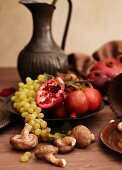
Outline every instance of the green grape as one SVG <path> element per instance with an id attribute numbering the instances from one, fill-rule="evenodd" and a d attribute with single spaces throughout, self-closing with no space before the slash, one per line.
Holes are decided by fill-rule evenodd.
<path id="1" fill-rule="evenodd" d="M 36 105 L 36 102 L 34 101 L 31 102 L 32 105 Z"/>
<path id="2" fill-rule="evenodd" d="M 42 121 L 41 124 L 41 128 L 44 129 L 47 127 L 47 122 L 46 121 Z"/>
<path id="3" fill-rule="evenodd" d="M 24 106 L 25 109 L 28 109 L 30 107 L 30 103 L 28 103 L 26 102 Z"/>
<path id="4" fill-rule="evenodd" d="M 28 107 L 28 112 L 31 113 L 35 112 L 34 111 L 34 109 L 30 107 L 29 109 Z"/>
<path id="5" fill-rule="evenodd" d="M 26 80 L 27 85 L 31 85 L 33 81 L 30 77 L 27 77 Z"/>
<path id="6" fill-rule="evenodd" d="M 35 110 L 35 112 L 40 113 L 42 109 L 40 107 L 36 107 Z"/>
<path id="7" fill-rule="evenodd" d="M 24 107 L 24 106 L 26 102 L 24 100 L 20 102 L 20 106 Z"/>
<path id="8" fill-rule="evenodd" d="M 20 102 L 16 102 L 16 108 L 19 109 L 21 108 L 21 106 Z"/>
<path id="9" fill-rule="evenodd" d="M 32 156 L 31 152 L 26 152 L 25 151 L 24 156 L 28 156 L 26 157 L 31 158 L 31 154 Z"/>
<path id="10" fill-rule="evenodd" d="M 47 77 L 44 75 L 39 75 L 38 77 L 38 81 L 44 82 L 47 81 Z"/>
<path id="11" fill-rule="evenodd" d="M 43 120 L 44 116 L 44 115 L 41 108 L 37 106 L 35 97 L 36 93 L 36 89 L 38 88 L 40 84 L 46 81 L 47 81 L 48 77 L 45 75 L 39 75 L 37 80 L 33 80 L 29 77 L 26 78 L 26 82 L 25 84 L 21 82 L 18 85 L 18 90 L 19 91 L 15 92 L 14 96 L 11 97 L 11 99 L 13 102 L 14 109 L 15 107 L 19 113 L 20 112 L 22 117 L 25 118 L 25 122 L 32 126 L 32 130 L 31 132 L 35 134 L 42 139 L 46 141 L 49 137 L 49 136 L 51 129 L 47 127 L 47 122 Z M 26 158 L 28 157 L 28 154 L 24 154 L 21 158 L 22 163 L 23 162 L 28 160 L 30 158 Z M 29 154 L 31 154 L 30 152 Z"/>
<path id="12" fill-rule="evenodd" d="M 40 128 L 40 124 L 39 123 L 35 123 L 34 126 L 34 128 L 35 130 Z"/>
<path id="13" fill-rule="evenodd" d="M 28 100 L 29 104 L 30 103 L 35 99 L 33 97 L 29 97 Z"/>
<path id="14" fill-rule="evenodd" d="M 33 112 L 33 116 L 34 114 L 36 118 L 37 117 L 37 113 L 35 112 Z"/>
<path id="15" fill-rule="evenodd" d="M 30 120 L 28 123 L 29 125 L 34 126 L 35 122 L 34 120 Z"/>
<path id="16" fill-rule="evenodd" d="M 32 100 L 30 107 L 34 109 L 37 107 L 36 104 L 32 103 L 33 102 Z"/>
<path id="17" fill-rule="evenodd" d="M 22 100 L 26 98 L 26 94 L 25 93 L 21 93 L 23 94 L 20 94 L 19 99 Z"/>
<path id="18" fill-rule="evenodd" d="M 21 107 L 19 111 L 22 113 L 26 111 L 24 107 Z"/>
<path id="19" fill-rule="evenodd" d="M 13 102 L 16 101 L 16 96 L 12 96 L 11 99 Z"/>
<path id="20" fill-rule="evenodd" d="M 21 82 L 17 85 L 21 88 L 24 88 L 24 83 Z"/>
<path id="21" fill-rule="evenodd" d="M 38 136 L 41 135 L 41 129 L 37 128 L 39 129 L 37 129 L 33 132 Z"/>
<path id="22" fill-rule="evenodd" d="M 34 84 L 34 89 L 37 89 L 39 86 L 39 84 Z"/>
<path id="23" fill-rule="evenodd" d="M 15 92 L 15 96 L 18 97 L 19 97 L 20 93 L 21 92 L 16 91 L 18 92 Z"/>
<path id="24" fill-rule="evenodd" d="M 32 85 L 30 85 L 29 88 L 30 90 L 34 90 L 34 86 Z"/>
<path id="25" fill-rule="evenodd" d="M 35 123 L 36 123 L 40 124 L 40 120 L 39 119 L 35 119 Z"/>
<path id="26" fill-rule="evenodd" d="M 29 89 L 23 88 L 23 93 L 24 91 L 27 97 L 28 92 L 29 94 Z"/>
<path id="27" fill-rule="evenodd" d="M 17 108 L 17 103 L 16 102 L 13 104 L 14 108 L 18 109 Z"/>
<path id="28" fill-rule="evenodd" d="M 38 113 L 37 116 L 39 118 L 44 118 L 44 114 L 42 113 Z"/>
<path id="29" fill-rule="evenodd" d="M 23 162 L 27 162 L 29 159 L 30 158 L 26 155 L 22 155 L 20 158 L 20 161 Z"/>
<path id="30" fill-rule="evenodd" d="M 50 133 L 51 132 L 51 128 L 46 127 L 48 128 L 46 128 L 47 133 Z"/>
<path id="31" fill-rule="evenodd" d="M 34 114 L 30 114 L 29 116 L 30 120 L 35 120 L 36 116 Z"/>
<path id="32" fill-rule="evenodd" d="M 24 118 L 26 118 L 28 114 L 28 112 L 24 112 L 20 115 Z"/>
<path id="33" fill-rule="evenodd" d="M 45 129 L 41 131 L 41 137 L 44 138 L 47 136 L 47 131 Z"/>
<path id="34" fill-rule="evenodd" d="M 38 84 L 40 82 L 38 80 L 34 80 L 33 82 L 34 84 Z"/>
<path id="35" fill-rule="evenodd" d="M 22 92 L 23 92 L 23 88 L 19 88 L 19 91 Z"/>

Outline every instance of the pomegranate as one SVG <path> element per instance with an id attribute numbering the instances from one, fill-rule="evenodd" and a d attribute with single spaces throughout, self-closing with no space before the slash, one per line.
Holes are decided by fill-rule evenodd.
<path id="1" fill-rule="evenodd" d="M 51 111 L 51 116 L 54 118 L 59 119 L 68 117 L 68 115 L 65 108 L 63 104 L 59 106 L 49 111 Z"/>
<path id="2" fill-rule="evenodd" d="M 88 104 L 87 99 L 85 95 L 81 90 L 76 90 L 78 91 L 74 91 L 68 94 L 65 100 L 65 105 L 66 109 L 68 112 L 69 113 L 72 115 L 72 112 L 74 117 L 75 117 L 74 114 L 75 112 L 77 118 L 78 116 L 81 117 L 87 112 L 88 108 Z"/>
<path id="3" fill-rule="evenodd" d="M 61 104 L 64 98 L 64 92 L 65 86 L 64 81 L 59 77 L 55 77 L 57 78 L 53 78 L 49 80 L 40 86 L 36 91 L 36 101 L 38 106 L 42 108 L 51 108 L 53 107 Z"/>
<path id="4" fill-rule="evenodd" d="M 101 71 L 103 70 L 95 70 L 91 71 L 89 75 L 89 79 L 90 79 L 93 81 L 91 82 L 95 89 L 99 90 L 102 94 L 102 95 L 106 95 L 109 84 L 111 82 L 111 78 L 109 78 L 106 74 Z"/>
<path id="5" fill-rule="evenodd" d="M 91 71 L 96 70 L 102 70 L 102 73 L 105 73 L 109 78 L 113 78 L 118 75 L 118 74 L 122 72 L 122 64 L 116 59 L 112 58 L 108 58 L 103 60 L 102 60 L 97 63 L 91 70 Z"/>
<path id="6" fill-rule="evenodd" d="M 110 81 L 116 76 L 121 73 L 122 73 L 122 64 L 116 59 L 112 58 L 109 58 L 102 60 L 97 63 L 90 71 L 90 72 L 87 77 L 88 78 L 94 81 L 92 83 L 94 87 L 101 91 L 102 94 L 105 95 L 107 91 Z"/>
<path id="7" fill-rule="evenodd" d="M 88 102 L 88 112 L 91 113 L 97 110 L 98 110 L 101 105 L 102 101 L 102 97 L 99 91 L 91 87 L 87 87 L 83 89 L 83 93 L 84 92 Z"/>

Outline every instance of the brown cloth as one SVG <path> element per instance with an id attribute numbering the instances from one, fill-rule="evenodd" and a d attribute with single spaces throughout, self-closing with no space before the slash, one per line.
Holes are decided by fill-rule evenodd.
<path id="1" fill-rule="evenodd" d="M 72 53 L 68 55 L 69 70 L 74 72 L 79 75 L 83 77 L 86 76 L 86 75 L 88 71 L 91 67 L 93 64 L 94 66 L 95 61 L 96 60 L 92 59 L 92 57 L 88 55 L 83 53 L 78 53 L 79 52 L 75 53 Z"/>
<path id="2" fill-rule="evenodd" d="M 97 51 L 93 53 L 93 58 L 97 61 L 99 61 L 105 58 L 112 57 L 117 59 L 121 61 L 119 62 L 122 62 L 122 41 L 111 41 L 101 46 Z"/>
<path id="3" fill-rule="evenodd" d="M 83 77 L 87 77 L 86 76 L 92 66 L 97 62 L 105 58 L 112 57 L 118 59 L 122 64 L 122 41 L 111 41 L 107 43 L 106 43 L 100 47 L 97 51 L 92 54 L 91 56 L 83 53 L 78 52 L 76 53 L 72 53 L 68 55 L 69 69 L 69 70 L 74 72 L 79 75 Z"/>

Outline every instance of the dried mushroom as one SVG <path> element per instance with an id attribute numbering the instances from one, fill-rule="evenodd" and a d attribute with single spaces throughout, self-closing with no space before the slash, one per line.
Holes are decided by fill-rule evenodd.
<path id="1" fill-rule="evenodd" d="M 57 147 L 58 148 L 60 153 L 67 153 L 72 151 L 73 150 L 74 150 L 76 143 L 76 139 L 72 137 L 68 136 L 67 136 L 62 139 L 56 139 L 54 142 L 54 143 Z"/>
<path id="2" fill-rule="evenodd" d="M 41 145 L 35 152 L 35 156 L 38 158 L 42 158 L 55 165 L 55 166 L 64 167 L 66 164 L 66 160 L 64 159 L 57 159 L 54 157 L 55 156 L 53 155 L 58 153 L 58 148 L 52 145 Z"/>
<path id="3" fill-rule="evenodd" d="M 22 134 L 16 135 L 15 134 L 12 138 L 11 136 L 10 143 L 11 145 L 17 149 L 24 150 L 32 149 L 33 148 L 37 145 L 38 141 L 38 139 L 36 135 L 32 134 L 30 134 L 31 129 L 32 127 L 26 123 L 24 128 L 21 133 Z"/>
<path id="4" fill-rule="evenodd" d="M 79 126 L 74 127 L 71 133 L 71 136 L 76 139 L 76 143 L 77 147 L 81 148 L 85 147 L 90 144 L 90 143 L 95 141 L 95 137 L 93 133 L 91 133 L 89 129 L 86 127 L 82 125 L 77 125 Z"/>

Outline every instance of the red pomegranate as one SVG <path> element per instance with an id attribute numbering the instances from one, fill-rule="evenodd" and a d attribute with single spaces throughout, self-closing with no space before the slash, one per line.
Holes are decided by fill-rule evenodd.
<path id="1" fill-rule="evenodd" d="M 96 89 L 100 90 L 103 95 L 107 95 L 106 94 L 110 81 L 119 74 L 122 73 L 122 64 L 116 59 L 112 58 L 109 58 L 99 61 L 93 68 L 92 67 L 87 77 L 89 79 L 93 80 L 92 85 L 93 83 L 93 85 Z"/>
<path id="2" fill-rule="evenodd" d="M 72 115 L 73 112 L 73 116 L 75 112 L 76 116 L 74 117 L 81 117 L 87 112 L 88 108 L 88 104 L 87 99 L 85 95 L 81 90 L 76 90 L 78 91 L 74 91 L 68 94 L 65 100 L 65 105 L 66 109 L 68 112 L 68 113 Z"/>
<path id="3" fill-rule="evenodd" d="M 51 117 L 56 119 L 60 119 L 68 117 L 68 115 L 65 108 L 63 104 L 61 104 L 61 105 L 55 108 L 50 110 L 51 114 Z"/>
<path id="4" fill-rule="evenodd" d="M 98 70 L 102 70 L 102 73 L 105 73 L 109 78 L 113 78 L 118 75 L 118 74 L 122 72 L 122 64 L 116 59 L 112 58 L 108 58 L 103 60 L 102 60 L 97 63 L 91 70 L 91 71 Z"/>
<path id="5" fill-rule="evenodd" d="M 88 112 L 90 113 L 94 112 L 99 109 L 99 108 L 101 105 L 102 101 L 102 97 L 99 91 L 95 89 L 92 87 L 87 87 L 83 89 L 83 93 L 84 92 L 88 102 Z"/>

